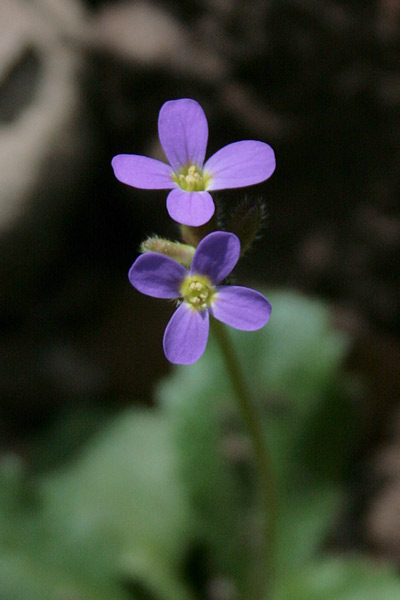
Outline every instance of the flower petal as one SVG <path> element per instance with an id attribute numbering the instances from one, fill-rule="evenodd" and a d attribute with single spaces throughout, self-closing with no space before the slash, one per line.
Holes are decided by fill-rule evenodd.
<path id="1" fill-rule="evenodd" d="M 163 344 L 165 355 L 170 362 L 176 364 L 191 364 L 197 361 L 204 352 L 207 342 L 209 330 L 209 315 L 207 310 L 200 312 L 192 309 L 183 302 L 174 313 L 169 322 L 164 333 Z"/>
<path id="2" fill-rule="evenodd" d="M 268 322 L 271 312 L 271 306 L 269 302 L 261 293 L 245 287 L 237 286 L 222 286 L 218 288 L 217 297 L 213 306 L 209 309 L 212 315 L 219 320 L 237 329 L 248 331 L 256 330 L 261 328 Z"/>
<path id="3" fill-rule="evenodd" d="M 208 192 L 188 192 L 176 187 L 169 194 L 167 198 L 167 210 L 172 219 L 181 224 L 198 227 L 208 222 L 214 214 L 215 208 L 213 200 L 211 196 Z"/>
<path id="4" fill-rule="evenodd" d="M 123 183 L 142 189 L 171 189 L 175 185 L 172 179 L 172 170 L 170 166 L 160 161 L 147 157 L 139 155 L 119 154 L 112 159 L 112 165 L 116 178 Z"/>
<path id="5" fill-rule="evenodd" d="M 194 100 L 190 99 L 181 99 L 166 102 L 162 107 L 159 114 L 158 127 L 160 142 L 169 161 L 174 170 L 178 171 L 180 167 L 193 164 L 201 168 L 204 161 L 208 137 L 208 123 L 204 112 L 200 105 Z"/>
<path id="6" fill-rule="evenodd" d="M 191 265 L 191 273 L 196 273 L 207 276 L 211 280 L 213 284 L 217 284 L 225 278 L 232 271 L 239 259 L 240 253 L 240 242 L 238 238 L 235 234 L 229 232 L 215 231 L 203 238 L 199 244 L 194 255 Z"/>
<path id="7" fill-rule="evenodd" d="M 180 284 L 187 274 L 187 270 L 181 265 L 169 257 L 156 253 L 151 252 L 142 255 L 137 258 L 130 270 L 128 276 L 131 283 L 136 289 L 145 294 L 153 297 L 170 299 L 180 297 Z"/>
<path id="8" fill-rule="evenodd" d="M 276 165 L 274 151 L 268 144 L 258 141 L 241 141 L 225 146 L 210 157 L 204 166 L 204 171 L 209 173 L 210 177 L 210 182 L 207 189 L 212 190 L 228 189 L 247 186 L 259 183 L 269 178 L 274 171 Z"/>

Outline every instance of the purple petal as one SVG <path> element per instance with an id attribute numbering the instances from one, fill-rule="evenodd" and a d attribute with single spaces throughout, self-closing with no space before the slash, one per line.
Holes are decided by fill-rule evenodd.
<path id="1" fill-rule="evenodd" d="M 194 255 L 191 265 L 191 273 L 196 273 L 207 276 L 211 280 L 213 284 L 217 284 L 225 278 L 234 268 L 240 256 L 240 242 L 238 238 L 235 234 L 227 232 L 216 231 L 203 238 L 199 244 Z"/>
<path id="2" fill-rule="evenodd" d="M 268 322 L 271 312 L 271 306 L 267 299 L 260 293 L 249 288 L 237 286 L 222 286 L 218 288 L 218 294 L 214 304 L 210 310 L 211 314 L 216 318 L 226 324 L 240 330 L 251 331 L 261 328 Z"/>
<path id="3" fill-rule="evenodd" d="M 201 168 L 204 161 L 208 137 L 208 125 L 206 117 L 202 108 L 196 101 L 189 99 L 178 99 L 180 100 L 169 101 L 164 104 L 160 111 L 158 123 L 159 138 L 165 153 L 171 165 L 176 172 L 181 167 L 193 164 Z"/>
<path id="4" fill-rule="evenodd" d="M 165 163 L 154 159 L 139 155 L 120 154 L 114 157 L 111 162 L 116 178 L 121 182 L 137 188 L 146 189 L 171 189 L 175 185 L 172 179 L 172 171 L 170 166 Z"/>
<path id="5" fill-rule="evenodd" d="M 214 214 L 215 208 L 213 200 L 211 196 L 208 192 L 188 192 L 176 187 L 169 194 L 167 198 L 167 210 L 172 219 L 181 224 L 198 227 L 208 222 Z"/>
<path id="6" fill-rule="evenodd" d="M 156 253 L 151 252 L 138 257 L 130 269 L 128 276 L 131 283 L 136 289 L 145 294 L 153 297 L 170 299 L 180 297 L 180 284 L 187 274 L 187 270 L 181 265 L 169 257 Z"/>
<path id="7" fill-rule="evenodd" d="M 210 157 L 204 166 L 204 171 L 210 173 L 211 179 L 207 189 L 212 190 L 228 189 L 252 185 L 263 181 L 270 177 L 275 169 L 275 157 L 274 152 L 268 144 L 257 141 L 241 141 L 225 146 Z"/>
<path id="8" fill-rule="evenodd" d="M 207 310 L 200 312 L 192 309 L 182 302 L 171 318 L 166 328 L 163 341 L 164 351 L 167 358 L 171 363 L 178 364 L 191 364 L 197 361 L 204 352 L 207 342 L 209 330 L 209 315 Z"/>

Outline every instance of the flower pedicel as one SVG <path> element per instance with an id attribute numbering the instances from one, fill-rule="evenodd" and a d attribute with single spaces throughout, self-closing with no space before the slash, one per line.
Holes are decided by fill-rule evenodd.
<path id="1" fill-rule="evenodd" d="M 174 299 L 181 298 L 181 303 L 171 318 L 165 331 L 163 343 L 165 355 L 171 363 L 182 364 L 191 364 L 198 360 L 205 350 L 209 332 L 209 315 L 228 325 L 241 330 L 252 331 L 263 327 L 268 321 L 271 311 L 271 307 L 267 299 L 260 293 L 245 287 L 224 285 L 217 285 L 231 273 L 240 256 L 240 242 L 236 235 L 228 232 L 216 231 L 203 238 L 196 250 L 189 270 L 168 256 L 152 252 L 141 255 L 135 262 L 129 272 L 129 280 L 135 288 L 144 294 L 158 298 Z"/>
<path id="2" fill-rule="evenodd" d="M 185 98 L 166 102 L 162 107 L 159 114 L 158 125 L 159 138 L 169 164 L 145 156 L 125 154 L 119 154 L 113 158 L 112 165 L 116 178 L 123 183 L 142 189 L 170 189 L 167 199 L 167 209 L 171 217 L 180 224 L 191 226 L 201 226 L 210 220 L 214 213 L 214 202 L 209 192 L 219 190 L 243 187 L 259 183 L 269 178 L 275 170 L 275 155 L 271 147 L 264 142 L 248 140 L 229 144 L 218 151 L 204 163 L 208 138 L 208 124 L 204 111 L 195 100 Z"/>

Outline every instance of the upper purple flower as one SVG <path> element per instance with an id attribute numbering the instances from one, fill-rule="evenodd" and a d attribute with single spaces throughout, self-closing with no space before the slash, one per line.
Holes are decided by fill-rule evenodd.
<path id="1" fill-rule="evenodd" d="M 165 330 L 163 342 L 165 355 L 172 364 L 191 364 L 198 360 L 205 350 L 209 331 L 209 315 L 237 329 L 250 331 L 259 329 L 267 323 L 271 312 L 271 306 L 267 299 L 260 293 L 245 287 L 236 286 L 216 285 L 228 276 L 235 266 L 240 256 L 240 241 L 234 233 L 216 231 L 203 238 L 197 247 L 189 270 L 171 258 L 161 254 L 151 252 L 139 256 L 129 271 L 129 279 L 133 286 L 141 292 L 153 297 L 170 299 L 181 298 L 182 302 L 172 316 Z"/>
<path id="2" fill-rule="evenodd" d="M 115 175 L 119 181 L 138 188 L 147 189 L 171 189 L 167 199 L 167 210 L 174 220 L 184 225 L 199 226 L 209 221 L 215 210 L 214 203 L 208 191 L 242 187 L 259 183 L 270 177 L 275 168 L 275 159 L 274 152 L 268 144 L 258 141 L 243 141 L 229 144 L 218 151 L 204 163 L 208 137 L 208 124 L 204 111 L 196 101 L 191 99 L 181 99 L 166 102 L 159 112 L 158 127 L 160 141 L 170 165 L 154 159 L 138 155 L 121 154 L 114 157 L 112 163 Z"/>

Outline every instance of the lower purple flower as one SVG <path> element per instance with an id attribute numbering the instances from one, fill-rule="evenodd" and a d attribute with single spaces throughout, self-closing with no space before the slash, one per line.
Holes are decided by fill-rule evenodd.
<path id="1" fill-rule="evenodd" d="M 170 299 L 183 299 L 172 316 L 165 330 L 163 342 L 165 355 L 170 362 L 176 364 L 192 364 L 200 358 L 206 347 L 209 331 L 209 315 L 239 330 L 252 331 L 262 328 L 268 321 L 271 313 L 271 305 L 263 295 L 246 287 L 217 285 L 229 275 L 239 260 L 240 252 L 240 241 L 233 233 L 217 231 L 206 236 L 199 244 L 196 250 L 189 270 L 171 258 L 161 254 L 151 252 L 141 255 L 134 263 L 129 272 L 129 280 L 134 287 L 141 292 L 152 297 Z"/>

